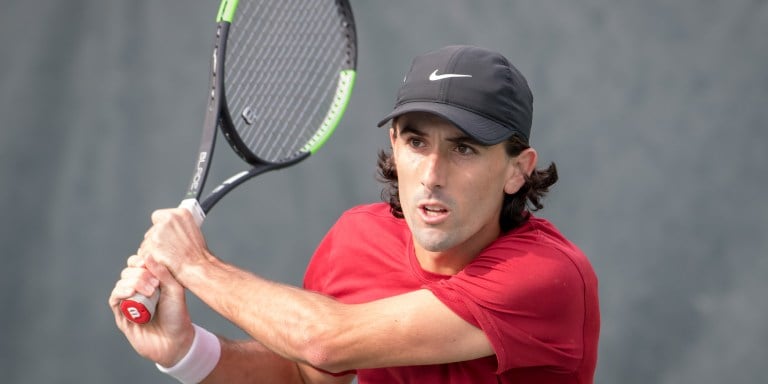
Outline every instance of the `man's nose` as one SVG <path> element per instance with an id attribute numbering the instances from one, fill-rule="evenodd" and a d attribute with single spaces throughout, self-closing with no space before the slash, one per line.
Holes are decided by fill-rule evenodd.
<path id="1" fill-rule="evenodd" d="M 421 184 L 430 190 L 445 187 L 446 184 L 447 170 L 446 160 L 443 155 L 438 152 L 430 154 L 424 158 L 421 171 Z"/>

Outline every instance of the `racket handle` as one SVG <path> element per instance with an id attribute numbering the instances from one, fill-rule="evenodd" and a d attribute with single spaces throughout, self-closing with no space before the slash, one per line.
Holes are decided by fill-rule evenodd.
<path id="1" fill-rule="evenodd" d="M 144 324 L 150 322 L 155 312 L 160 292 L 157 288 L 151 297 L 147 297 L 141 294 L 137 293 L 129 298 L 123 300 L 120 304 L 120 310 L 125 318 L 137 324 Z"/>
<path id="2" fill-rule="evenodd" d="M 188 210 L 192 215 L 198 227 L 202 226 L 204 220 L 206 215 L 200 204 L 198 200 L 194 198 L 185 199 L 180 202 L 179 208 L 184 208 Z"/>
<path id="3" fill-rule="evenodd" d="M 120 305 L 120 310 L 127 319 L 138 324 L 144 324 L 152 320 L 159 298 L 160 289 L 157 289 L 151 297 L 147 297 L 141 294 L 137 293 L 129 298 L 123 300 Z M 178 207 L 187 209 L 192 215 L 199 228 L 205 219 L 205 213 L 197 199 L 184 199 Z"/>

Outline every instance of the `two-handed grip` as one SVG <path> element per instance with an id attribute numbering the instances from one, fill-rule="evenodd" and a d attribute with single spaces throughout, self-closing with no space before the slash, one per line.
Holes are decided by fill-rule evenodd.
<path id="1" fill-rule="evenodd" d="M 135 294 L 129 298 L 123 300 L 120 304 L 120 309 L 123 315 L 129 320 L 138 324 L 145 324 L 152 320 L 154 315 L 159 298 L 160 290 L 157 288 L 151 297 L 147 297 L 138 293 Z M 196 199 L 184 199 L 178 207 L 187 209 L 192 215 L 197 225 L 201 226 L 205 218 L 205 213 L 199 203 Z"/>

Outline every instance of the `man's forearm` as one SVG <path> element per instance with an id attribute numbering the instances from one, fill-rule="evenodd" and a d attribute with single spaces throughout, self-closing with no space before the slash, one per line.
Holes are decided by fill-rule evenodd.
<path id="1" fill-rule="evenodd" d="M 423 289 L 360 304 L 344 304 L 324 295 L 269 281 L 213 258 L 209 261 L 180 268 L 176 275 L 179 281 L 213 309 L 245 331 L 268 349 L 289 360 L 308 365 L 330 372 L 341 372 L 361 368 L 433 364 L 469 360 L 491 355 L 495 353 L 484 332 L 457 315 L 429 291 Z"/>
<path id="2" fill-rule="evenodd" d="M 340 329 L 333 320 L 340 312 L 337 307 L 342 305 L 329 298 L 293 287 L 269 281 L 212 258 L 210 263 L 186 267 L 176 273 L 177 279 L 187 288 L 213 309 L 245 331 L 265 347 L 286 359 L 323 368 L 324 352 L 325 344 L 317 337 L 324 332 L 317 332 L 318 327 L 336 332 Z"/>
<path id="3" fill-rule="evenodd" d="M 251 383 L 255 382 L 264 383 L 276 383 L 299 384 L 303 383 L 297 364 L 275 354 L 254 340 L 233 341 L 220 338 L 222 347 L 221 356 L 217 365 L 202 383 L 208 384 Z"/>

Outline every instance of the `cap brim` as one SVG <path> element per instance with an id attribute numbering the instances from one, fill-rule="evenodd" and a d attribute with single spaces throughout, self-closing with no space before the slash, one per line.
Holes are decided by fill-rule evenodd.
<path id="1" fill-rule="evenodd" d="M 510 128 L 504 126 L 494 121 L 464 109 L 447 104 L 431 102 L 409 102 L 398 106 L 378 123 L 378 127 L 385 125 L 388 121 L 406 113 L 415 112 L 425 112 L 434 114 L 443 118 L 449 121 L 475 140 L 485 145 L 493 145 L 501 142 L 512 136 L 516 131 Z"/>

